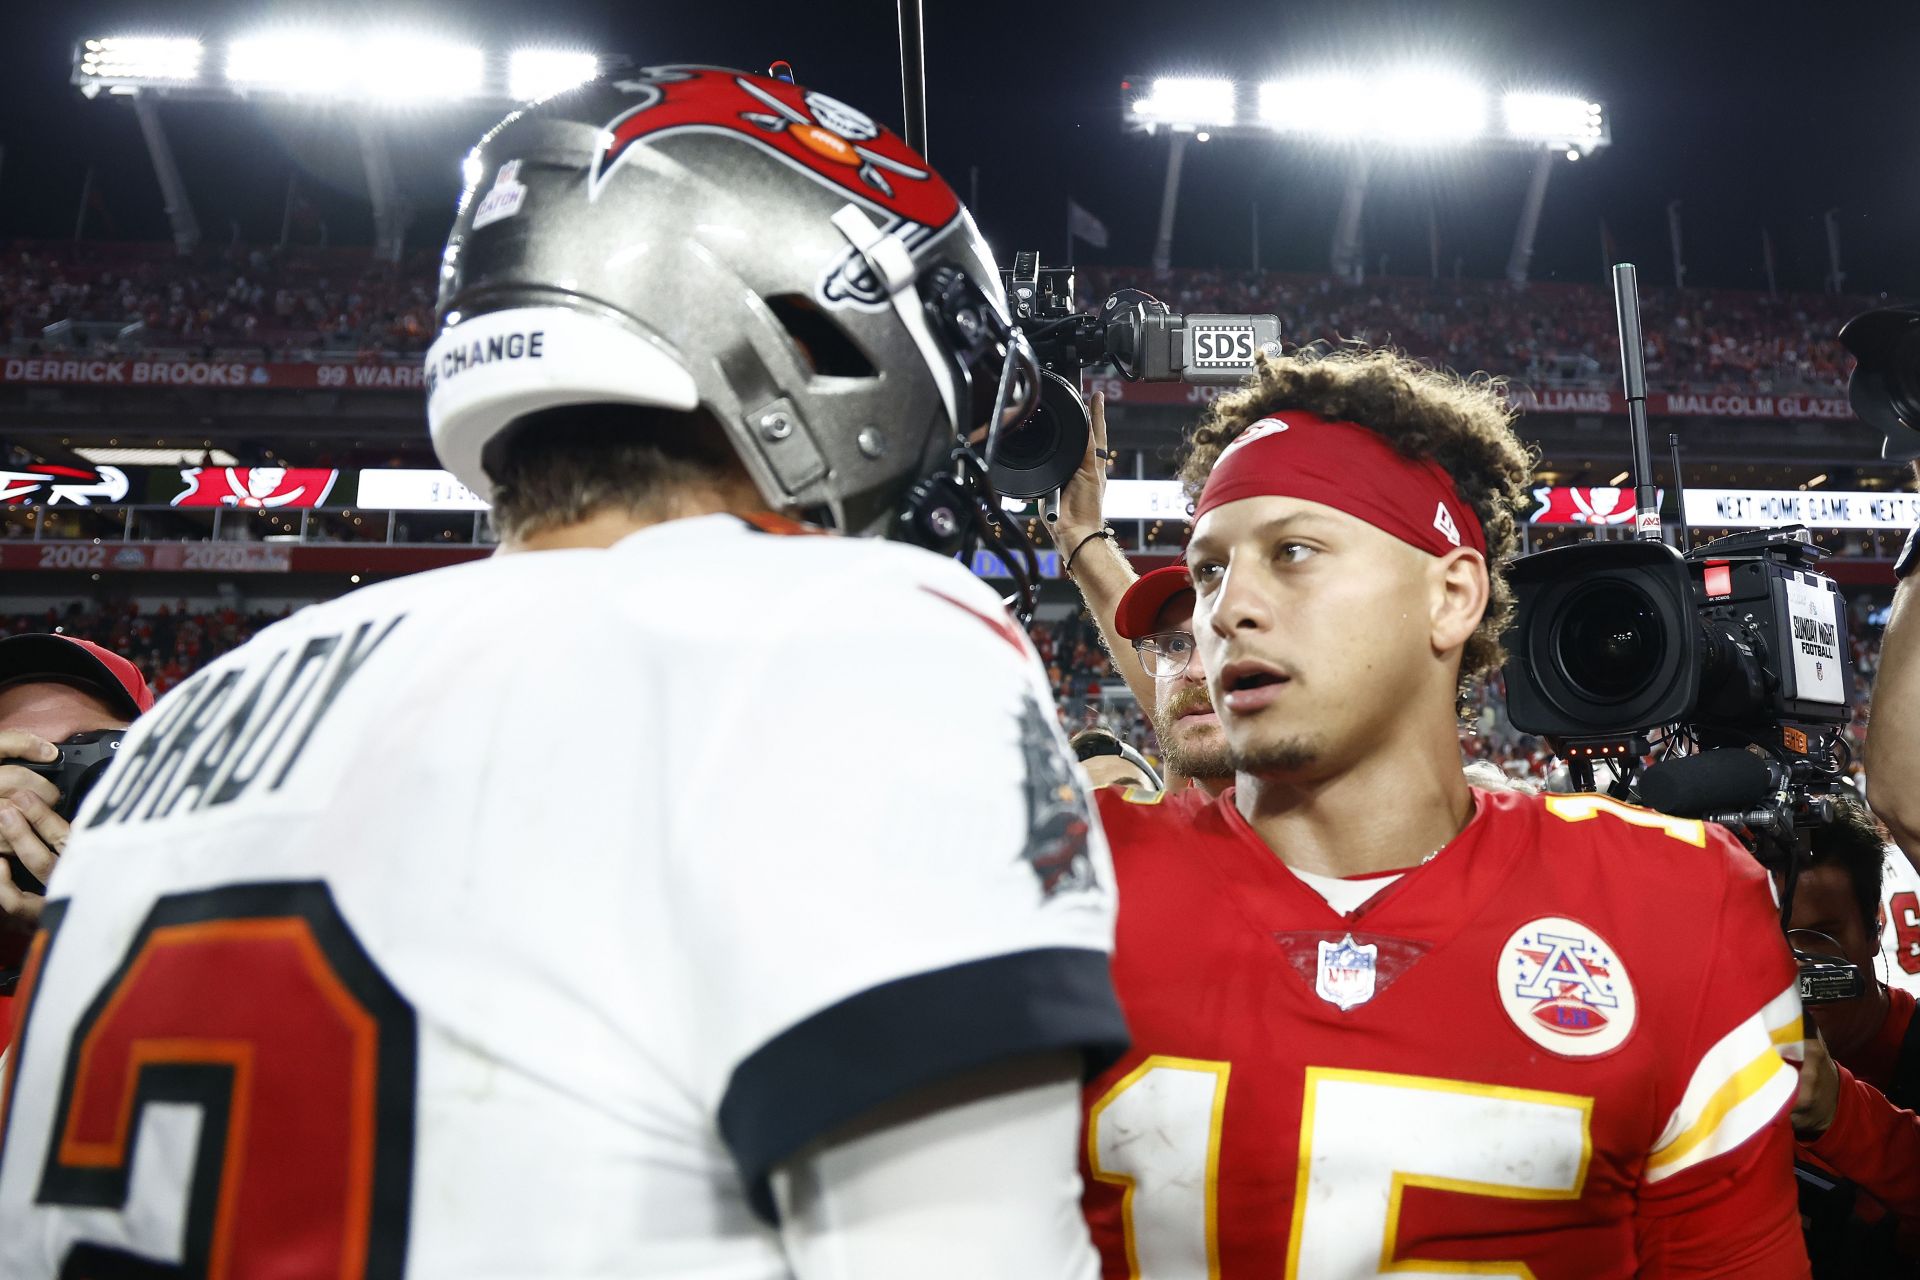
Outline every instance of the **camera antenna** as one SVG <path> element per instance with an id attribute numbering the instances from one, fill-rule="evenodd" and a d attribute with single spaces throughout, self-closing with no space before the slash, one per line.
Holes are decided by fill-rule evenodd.
<path id="1" fill-rule="evenodd" d="M 1675 491 L 1676 507 L 1680 514 L 1679 526 L 1682 553 L 1690 553 L 1691 549 L 1690 529 L 1686 519 L 1686 511 L 1684 497 L 1684 484 L 1681 471 L 1681 455 L 1679 434 L 1669 432 L 1667 439 L 1670 449 Z"/>
<path id="2" fill-rule="evenodd" d="M 1613 267 L 1613 281 L 1630 430 L 1636 502 L 1635 537 L 1642 541 L 1662 542 L 1662 534 L 1657 493 L 1653 480 L 1646 407 L 1647 388 L 1636 267 L 1628 262 Z"/>
<path id="3" fill-rule="evenodd" d="M 909 148 L 923 159 L 927 158 L 927 131 L 923 9 L 922 0 L 898 0 L 899 30 L 904 117 L 903 137 Z"/>

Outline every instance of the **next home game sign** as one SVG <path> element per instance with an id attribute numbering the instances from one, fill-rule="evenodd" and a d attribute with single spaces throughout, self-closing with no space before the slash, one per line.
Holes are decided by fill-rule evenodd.
<path id="1" fill-rule="evenodd" d="M 1747 528 L 1800 523 L 1810 527 L 1906 530 L 1920 520 L 1920 494 L 1904 492 L 1858 491 L 1691 489 L 1685 491 L 1684 514 L 1686 523 L 1694 527 Z"/>

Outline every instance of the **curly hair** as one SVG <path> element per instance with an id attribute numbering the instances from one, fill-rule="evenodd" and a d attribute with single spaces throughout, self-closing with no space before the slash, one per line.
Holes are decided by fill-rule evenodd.
<path id="1" fill-rule="evenodd" d="M 1190 499 L 1196 500 L 1221 453 L 1245 428 L 1274 413 L 1295 410 L 1352 422 L 1374 431 L 1410 460 L 1433 460 L 1452 477 L 1460 497 L 1481 521 L 1487 546 L 1490 598 L 1483 620 L 1464 647 L 1459 675 L 1460 706 L 1465 707 L 1469 685 L 1504 661 L 1501 639 L 1513 613 L 1513 597 L 1504 572 L 1518 545 L 1518 514 L 1524 502 L 1536 454 L 1517 439 L 1512 426 L 1515 415 L 1499 395 L 1494 379 L 1434 370 L 1394 350 L 1351 346 L 1328 349 L 1315 346 L 1275 357 L 1262 355 L 1254 374 L 1239 388 L 1217 399 L 1193 430 L 1178 474 Z"/>

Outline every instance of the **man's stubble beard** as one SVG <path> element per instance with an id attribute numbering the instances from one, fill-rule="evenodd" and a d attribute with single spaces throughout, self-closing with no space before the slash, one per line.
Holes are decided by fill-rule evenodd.
<path id="1" fill-rule="evenodd" d="M 1307 738 L 1297 737 L 1274 742 L 1261 744 L 1243 751 L 1235 751 L 1229 746 L 1226 752 L 1236 773 L 1258 775 L 1276 773 L 1294 773 L 1307 769 L 1318 762 L 1321 756 L 1320 745 Z"/>
<path id="2" fill-rule="evenodd" d="M 1208 780 L 1231 779 L 1235 768 L 1223 730 L 1217 732 L 1211 741 L 1192 746 L 1183 744 L 1178 731 L 1178 723 L 1183 714 L 1198 705 L 1211 709 L 1211 703 L 1204 689 L 1193 689 L 1175 695 L 1154 712 L 1153 721 L 1164 761 L 1169 770 L 1188 778 Z"/>

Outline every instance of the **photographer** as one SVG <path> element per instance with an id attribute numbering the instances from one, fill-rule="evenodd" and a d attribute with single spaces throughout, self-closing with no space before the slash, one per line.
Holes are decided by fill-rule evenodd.
<path id="1" fill-rule="evenodd" d="M 1113 462 L 1108 446 L 1104 394 L 1096 393 L 1089 402 L 1090 431 L 1083 462 L 1061 490 L 1057 519 L 1048 525 L 1049 534 L 1062 557 L 1062 571 L 1078 588 L 1118 672 L 1143 708 L 1154 708 L 1154 682 L 1138 662 L 1129 662 L 1120 657 L 1130 646 L 1115 627 L 1115 616 L 1123 595 L 1139 577 L 1103 519 L 1107 473 Z"/>
<path id="2" fill-rule="evenodd" d="M 90 642 L 61 634 L 22 634 L 0 640 L 0 966 L 6 977 L 16 974 L 46 898 L 41 891 L 65 845 L 70 830 L 60 789 L 53 781 L 16 761 L 50 764 L 60 758 L 58 744 L 78 734 L 101 730 L 124 730 L 153 704 L 154 696 L 138 669 L 128 660 Z M 0 1048 L 10 1039 L 12 1015 L 11 982 L 0 998 Z M 15 877 L 13 859 L 39 883 L 35 887 Z"/>
<path id="3" fill-rule="evenodd" d="M 1900 1182 L 1920 1177 L 1920 1164 L 1900 1152 L 1903 1138 L 1920 1136 L 1919 1122 L 1908 1110 L 1920 1104 L 1920 1040 L 1914 1022 L 1915 998 L 1908 992 L 1881 984 L 1876 974 L 1885 846 L 1875 821 L 1858 803 L 1846 802 L 1835 822 L 1811 830 L 1811 865 L 1796 882 L 1791 921 L 1793 942 L 1800 950 L 1856 965 L 1865 979 L 1865 991 L 1855 999 L 1807 1004 L 1806 1013 L 1820 1037 L 1811 1041 L 1794 1122 L 1800 1145 L 1800 1204 L 1815 1275 L 1852 1278 L 1911 1273 L 1920 1252 L 1901 1239 L 1901 1218 L 1911 1217 L 1918 1206 L 1901 1202 Z"/>
<path id="4" fill-rule="evenodd" d="M 92 642 L 60 634 L 22 634 L 0 640 L 0 853 L 11 855 L 44 885 L 69 834 L 67 820 L 60 812 L 64 798 L 54 782 L 12 760 L 48 764 L 60 758 L 57 745 L 78 734 L 104 730 L 123 730 L 154 704 L 154 695 L 134 663 Z M 29 932 L 38 920 L 45 895 L 21 888 L 6 861 L 0 861 L 0 916 L 12 927 L 4 932 Z"/>
<path id="5" fill-rule="evenodd" d="M 1209 796 L 1217 796 L 1233 780 L 1223 734 L 1207 693 L 1205 667 L 1195 651 L 1191 632 L 1195 596 L 1183 564 L 1138 576 L 1102 521 L 1106 476 L 1110 464 L 1104 396 L 1096 394 L 1091 402 L 1089 442 L 1082 463 L 1062 491 L 1058 518 L 1050 532 L 1063 557 L 1064 570 L 1079 590 L 1115 666 L 1155 726 L 1167 791 L 1177 792 L 1191 785 Z"/>
<path id="6" fill-rule="evenodd" d="M 1920 586 L 1916 586 L 1916 568 L 1920 566 L 1920 530 L 1909 536 L 1894 569 L 1900 580 L 1884 637 L 1865 750 L 1868 803 L 1910 862 L 1920 868 Z"/>

